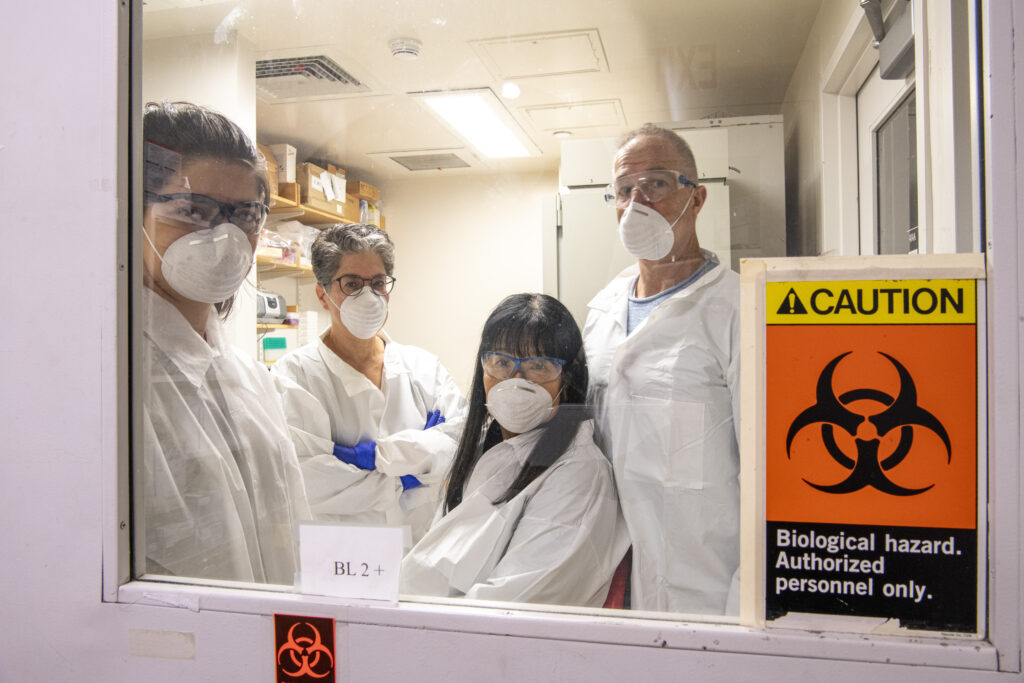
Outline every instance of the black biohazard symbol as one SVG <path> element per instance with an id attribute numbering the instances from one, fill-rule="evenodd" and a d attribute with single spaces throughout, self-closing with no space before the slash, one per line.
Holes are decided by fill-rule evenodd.
<path id="1" fill-rule="evenodd" d="M 870 486 L 884 493 L 900 496 L 916 495 L 931 489 L 933 485 L 917 489 L 904 488 L 890 481 L 885 474 L 901 463 L 910 452 L 913 444 L 913 425 L 931 430 L 942 440 L 947 452 L 947 465 L 951 460 L 951 444 L 945 428 L 932 414 L 919 406 L 916 388 L 908 371 L 892 356 L 880 351 L 895 367 L 900 377 L 899 394 L 894 398 L 882 391 L 870 388 L 855 389 L 836 397 L 832 388 L 832 377 L 839 362 L 851 352 L 846 352 L 833 359 L 824 369 L 818 379 L 816 390 L 816 404 L 802 411 L 792 423 L 787 434 L 786 449 L 789 458 L 791 444 L 799 431 L 812 424 L 821 424 L 821 435 L 826 449 L 835 461 L 852 472 L 846 479 L 831 485 L 816 484 L 804 479 L 805 483 L 825 493 L 851 493 Z M 855 460 L 842 452 L 835 439 L 834 427 L 839 427 L 855 439 L 857 451 Z M 886 406 L 880 413 L 869 415 L 861 415 L 848 409 L 847 404 L 864 400 L 873 401 Z M 898 443 L 893 452 L 879 460 L 880 439 L 896 428 L 900 429 Z M 856 436 L 865 420 L 873 426 L 877 436 L 863 439 Z"/>
<path id="2" fill-rule="evenodd" d="M 277 661 L 286 675 L 295 677 L 308 676 L 315 678 L 322 678 L 329 675 L 334 665 L 333 657 L 329 649 L 322 644 L 322 638 L 320 633 L 310 622 L 294 623 L 288 631 L 288 640 L 279 649 L 277 653 Z M 313 636 L 301 635 L 295 638 L 295 631 L 300 626 L 307 627 Z M 283 669 L 290 664 L 296 667 L 296 671 L 290 671 Z"/>
<path id="3" fill-rule="evenodd" d="M 776 314 L 807 314 L 807 309 L 796 293 L 794 288 L 791 288 L 783 300 Z"/>

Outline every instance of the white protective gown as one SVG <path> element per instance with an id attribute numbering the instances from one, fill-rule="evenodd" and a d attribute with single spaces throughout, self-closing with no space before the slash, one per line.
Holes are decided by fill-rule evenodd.
<path id="1" fill-rule="evenodd" d="M 734 613 L 738 584 L 732 585 L 739 565 L 739 481 L 738 421 L 739 409 L 739 277 L 721 263 L 700 278 L 658 305 L 644 322 L 626 337 L 628 295 L 638 266 L 629 267 L 593 298 L 584 330 L 584 341 L 590 368 L 592 399 L 597 408 L 602 445 L 612 458 L 620 500 L 633 545 L 631 599 L 632 609 L 713 614 Z"/>
<path id="2" fill-rule="evenodd" d="M 293 584 L 298 566 L 295 524 L 311 518 L 298 462 L 275 381 L 267 370 L 225 342 L 217 314 L 211 311 L 205 342 L 173 306 L 149 289 L 142 290 L 148 318 L 143 335 L 143 451 L 141 461 L 141 485 L 136 487 L 144 513 L 146 572 L 212 579 Z"/>
<path id="3" fill-rule="evenodd" d="M 589 606 L 603 605 L 614 570 L 629 546 L 614 488 L 610 464 L 593 441 L 593 421 L 585 421 L 564 454 L 513 499 L 499 505 L 494 504 L 515 479 L 543 430 L 539 428 L 496 444 L 481 456 L 467 481 L 462 503 L 437 520 L 403 561 L 400 582 L 401 593 L 491 600 Z"/>
<path id="4" fill-rule="evenodd" d="M 380 390 L 318 339 L 276 361 L 273 373 L 301 387 L 302 391 L 285 391 L 286 410 L 299 453 L 311 507 L 317 518 L 328 521 L 402 526 L 410 525 L 413 543 L 427 530 L 438 503 L 439 489 L 454 454 L 466 411 L 466 401 L 441 362 L 433 355 L 417 347 L 386 341 Z M 333 454 L 334 443 L 350 447 L 365 441 L 376 441 L 376 471 L 365 471 L 337 459 Z M 428 413 L 439 409 L 447 422 L 424 431 Z M 423 485 L 403 492 L 400 476 L 410 474 L 416 476 Z"/>

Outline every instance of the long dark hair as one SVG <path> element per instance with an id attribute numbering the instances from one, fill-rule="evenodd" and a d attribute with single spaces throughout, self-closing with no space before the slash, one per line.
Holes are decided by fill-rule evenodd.
<path id="1" fill-rule="evenodd" d="M 180 155 L 181 164 L 197 159 L 207 159 L 243 165 L 251 169 L 258 186 L 261 201 L 269 200 L 269 184 L 266 174 L 266 163 L 261 153 L 242 128 L 223 115 L 205 107 L 186 102 L 151 102 L 146 105 L 143 117 L 143 130 L 144 144 L 164 148 Z M 155 193 L 168 182 L 176 169 L 161 164 L 150 158 L 150 150 L 146 149 L 143 175 L 144 203 L 149 204 L 149 193 Z M 230 311 L 234 300 L 234 296 L 215 305 L 219 314 L 223 319 Z"/>
<path id="2" fill-rule="evenodd" d="M 565 360 L 562 372 L 562 398 L 555 416 L 544 425 L 544 432 L 534 447 L 515 480 L 495 504 L 508 501 L 520 492 L 560 457 L 575 437 L 581 422 L 590 417 L 586 402 L 588 371 L 580 330 L 572 316 L 562 303 L 547 294 L 524 294 L 511 295 L 503 300 L 488 317 L 483 329 L 470 392 L 468 416 L 447 482 L 443 509 L 445 514 L 461 503 L 465 485 L 476 462 L 487 449 L 501 441 L 500 426 L 493 420 L 489 426 L 480 355 L 485 352 L 501 350 L 519 357 L 540 355 Z"/>

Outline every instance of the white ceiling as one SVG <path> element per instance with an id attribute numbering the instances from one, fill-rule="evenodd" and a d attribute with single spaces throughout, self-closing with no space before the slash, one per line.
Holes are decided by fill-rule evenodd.
<path id="1" fill-rule="evenodd" d="M 145 38 L 238 32 L 254 44 L 257 58 L 325 53 L 372 88 L 369 95 L 274 104 L 260 100 L 257 104 L 257 128 L 261 143 L 289 142 L 298 148 L 299 158 L 325 158 L 372 181 L 438 171 L 410 172 L 381 153 L 436 150 L 453 151 L 471 161 L 473 167 L 443 173 L 509 172 L 557 169 L 559 146 L 552 129 L 571 130 L 573 138 L 614 136 L 644 123 L 780 113 L 783 96 L 822 0 L 479 0 L 246 0 L 213 3 L 202 0 L 145 0 L 144 27 Z M 543 154 L 527 159 L 484 162 L 475 158 L 464 142 L 407 93 L 428 90 L 489 87 L 497 93 L 506 74 L 514 75 L 522 96 L 503 102 Z M 399 36 L 422 41 L 422 54 L 415 62 L 392 58 L 387 42 Z"/>

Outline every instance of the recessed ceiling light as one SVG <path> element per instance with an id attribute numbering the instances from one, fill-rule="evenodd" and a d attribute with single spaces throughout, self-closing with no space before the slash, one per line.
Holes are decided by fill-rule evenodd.
<path id="1" fill-rule="evenodd" d="M 514 82 L 510 81 L 507 81 L 503 83 L 501 91 L 502 97 L 509 99 L 515 99 L 519 97 L 521 93 L 520 87 Z"/>
<path id="2" fill-rule="evenodd" d="M 445 122 L 454 132 L 465 139 L 483 155 L 490 158 L 524 157 L 539 154 L 539 150 L 496 96 L 488 87 L 479 89 L 408 93 L 420 100 Z"/>

